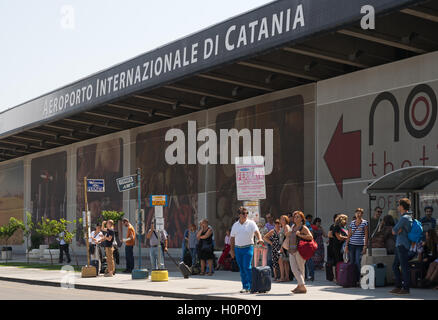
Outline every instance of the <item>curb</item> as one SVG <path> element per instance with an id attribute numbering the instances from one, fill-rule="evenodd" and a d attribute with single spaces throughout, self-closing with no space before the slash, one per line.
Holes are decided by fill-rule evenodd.
<path id="1" fill-rule="evenodd" d="M 153 291 L 147 290 L 131 289 L 117 288 L 101 286 L 96 286 L 79 284 L 75 284 L 75 289 L 95 291 L 108 292 L 127 294 L 144 295 L 151 296 L 155 296 L 193 300 L 232 300 L 240 301 L 245 299 L 238 298 L 212 296 L 203 294 L 204 295 L 169 292 Z M 22 283 L 32 285 L 60 287 L 60 283 L 49 281 L 22 279 L 6 277 L 0 277 L 0 281 L 6 281 L 18 283 Z"/>

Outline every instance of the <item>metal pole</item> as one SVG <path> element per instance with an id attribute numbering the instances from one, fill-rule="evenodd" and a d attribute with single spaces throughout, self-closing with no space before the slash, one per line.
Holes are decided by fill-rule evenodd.
<path id="1" fill-rule="evenodd" d="M 87 266 L 91 265 L 90 264 L 89 247 L 89 241 L 88 228 L 89 224 L 88 219 L 88 210 L 87 191 L 87 177 L 84 177 L 84 190 L 85 208 L 85 213 L 86 229 L 85 231 L 86 235 L 85 237 L 86 241 L 87 259 Z"/>
<path id="2" fill-rule="evenodd" d="M 141 213 L 141 169 L 139 168 L 137 168 L 137 178 L 138 198 L 138 220 L 139 224 L 138 235 L 137 234 L 138 240 L 139 260 L 139 270 L 141 270 L 141 232 L 142 228 Z"/>
<path id="3" fill-rule="evenodd" d="M 372 252 L 371 237 L 371 231 L 369 228 L 368 235 L 368 255 L 371 256 L 372 256 Z M 369 195 L 369 223 L 371 223 L 371 221 L 372 201 L 374 197 L 370 194 Z M 370 227 L 370 224 L 369 225 Z"/>

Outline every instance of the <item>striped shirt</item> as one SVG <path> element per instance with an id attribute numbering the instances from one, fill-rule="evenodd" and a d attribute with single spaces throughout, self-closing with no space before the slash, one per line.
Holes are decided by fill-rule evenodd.
<path id="1" fill-rule="evenodd" d="M 354 221 L 351 222 L 350 227 L 351 233 L 353 234 L 349 240 L 349 244 L 360 246 L 365 245 L 365 227 L 368 226 L 368 222 L 366 220 L 362 220 L 361 224 L 358 226 L 356 226 L 356 222 Z"/>

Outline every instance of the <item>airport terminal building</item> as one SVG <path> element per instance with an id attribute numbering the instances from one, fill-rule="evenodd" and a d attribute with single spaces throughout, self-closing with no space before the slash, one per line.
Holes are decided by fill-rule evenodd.
<path id="1" fill-rule="evenodd" d="M 296 209 L 321 218 L 325 227 L 331 224 L 333 213 L 343 212 L 352 217 L 356 207 L 368 208 L 368 196 L 362 193 L 369 183 L 389 172 L 403 167 L 438 165 L 438 142 L 437 105 L 438 83 L 438 0 L 286 0 L 273 2 L 146 53 L 0 113 L 0 226 L 13 217 L 24 220 L 27 210 L 36 222 L 43 217 L 54 219 L 65 218 L 71 221 L 81 217 L 84 210 L 84 177 L 105 179 L 105 192 L 87 194 L 92 223 L 96 222 L 102 210 L 124 211 L 127 218 L 135 225 L 138 191 L 118 192 L 115 179 L 133 174 L 140 167 L 142 174 L 141 196 L 148 226 L 155 210 L 149 206 L 149 195 L 169 195 L 169 204 L 164 210 L 165 228 L 169 234 L 169 248 L 181 248 L 184 229 L 206 217 L 215 231 L 216 247 L 222 247 L 226 229 L 230 229 L 241 204 L 236 195 L 236 172 L 231 155 L 233 133 L 240 137 L 239 155 L 270 155 L 271 162 L 266 164 L 266 199 L 260 200 L 260 212 L 263 217 L 269 211 L 276 217 Z M 382 194 L 374 202 L 386 212 L 395 209 L 395 200 L 405 194 Z M 438 203 L 433 194 L 423 194 L 418 208 L 430 205 L 438 210 Z M 26 249 L 18 233 L 12 241 L 18 252 Z M 364 25 L 375 12 L 375 29 L 363 29 Z M 83 246 L 83 240 L 78 236 L 73 246 Z M 206 133 L 216 132 L 216 140 Z"/>

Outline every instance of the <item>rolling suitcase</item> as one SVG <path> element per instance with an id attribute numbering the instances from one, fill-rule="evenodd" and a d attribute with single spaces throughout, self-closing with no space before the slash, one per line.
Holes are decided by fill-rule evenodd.
<path id="1" fill-rule="evenodd" d="M 420 288 L 421 286 L 421 281 L 423 280 L 424 274 L 423 264 L 422 263 L 417 261 L 412 261 L 414 262 L 409 262 L 410 282 L 410 287 L 415 288 Z"/>
<path id="2" fill-rule="evenodd" d="M 168 251 L 167 253 L 168 255 L 175 264 L 178 267 L 184 278 L 189 278 L 190 273 L 191 275 L 191 271 L 190 268 L 183 262 L 177 263 L 169 253 Z"/>
<path id="3" fill-rule="evenodd" d="M 252 274 L 251 293 L 263 293 L 267 292 L 271 290 L 271 270 L 269 266 L 264 266 L 266 267 L 253 267 L 252 270 Z"/>
<path id="4" fill-rule="evenodd" d="M 356 287 L 357 285 L 358 274 L 357 273 L 357 268 L 355 264 L 340 262 L 342 263 L 338 263 L 337 267 L 339 267 L 339 269 L 337 277 L 337 281 L 338 285 L 339 285 L 346 288 L 347 287 Z"/>

